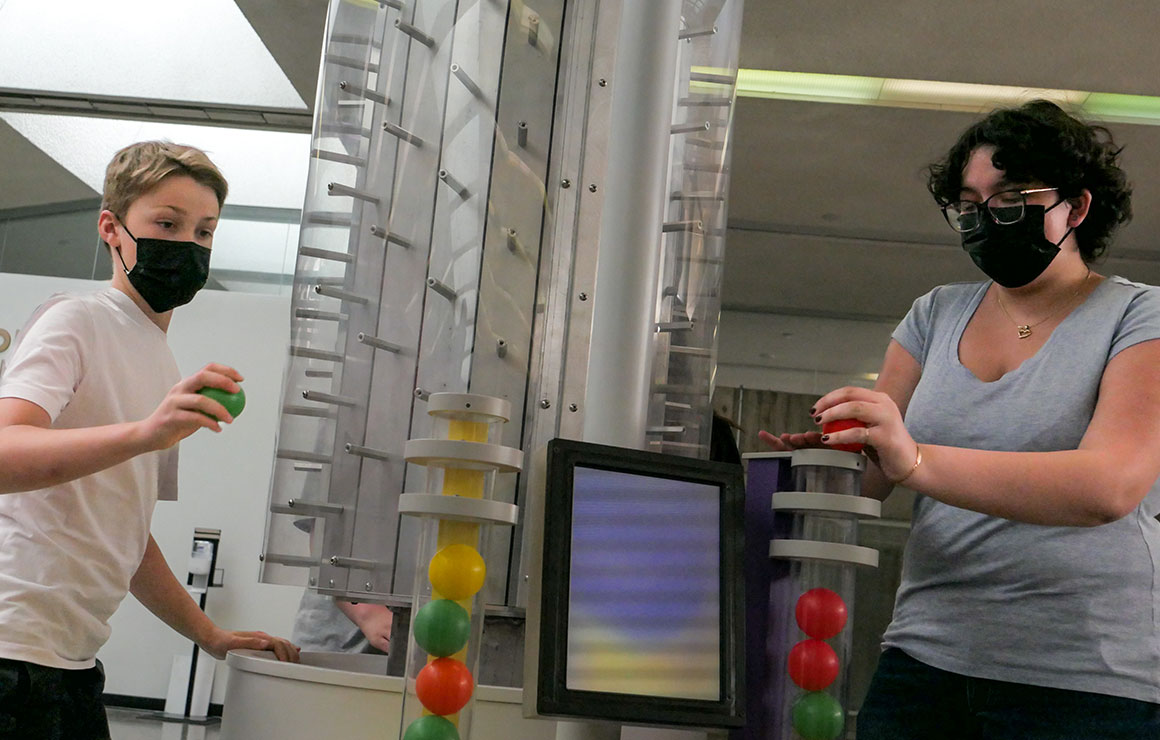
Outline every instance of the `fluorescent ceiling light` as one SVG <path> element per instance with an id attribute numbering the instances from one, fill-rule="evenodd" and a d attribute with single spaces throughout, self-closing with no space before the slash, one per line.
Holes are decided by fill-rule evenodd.
<path id="1" fill-rule="evenodd" d="M 737 71 L 737 96 L 744 97 L 944 110 L 978 113 L 987 112 L 997 107 L 1017 105 L 1032 99 L 1045 99 L 1055 102 L 1065 109 L 1088 118 L 1102 121 L 1160 125 L 1160 97 L 1057 89 L 901 79 L 748 69 Z M 705 83 L 693 83 L 692 89 L 697 92 L 711 92 L 722 88 Z"/>
<path id="2" fill-rule="evenodd" d="M 159 139 L 195 146 L 207 152 L 229 181 L 228 205 L 256 206 L 299 210 L 303 206 L 309 162 L 310 134 L 99 118 L 4 112 L 0 118 L 42 151 L 98 193 L 102 192 L 105 168 L 115 152 L 126 145 L 139 141 Z"/>
<path id="3" fill-rule="evenodd" d="M 191 2 L 147 0 L 0 0 L 0 88 L 89 95 L 304 110 L 308 108 L 233 0 L 198 0 Z"/>

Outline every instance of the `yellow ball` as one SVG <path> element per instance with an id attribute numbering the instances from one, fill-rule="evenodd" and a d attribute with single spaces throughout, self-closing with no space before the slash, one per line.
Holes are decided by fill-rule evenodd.
<path id="1" fill-rule="evenodd" d="M 428 572 L 430 581 L 434 589 L 445 598 L 458 601 L 472 596 L 482 588 L 486 574 L 486 566 L 484 560 L 476 550 L 468 545 L 454 544 L 445 547 L 438 551 L 430 562 Z"/>

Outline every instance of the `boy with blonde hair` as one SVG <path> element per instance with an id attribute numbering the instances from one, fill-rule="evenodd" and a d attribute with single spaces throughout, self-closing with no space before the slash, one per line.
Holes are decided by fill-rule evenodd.
<path id="1" fill-rule="evenodd" d="M 30 318 L 0 375 L 0 634 L 0 738 L 109 738 L 102 702 L 103 671 L 95 655 L 109 635 L 108 619 L 129 591 L 161 620 L 219 660 L 233 648 L 270 649 L 282 660 L 297 661 L 297 649 L 287 641 L 260 633 L 221 630 L 201 611 L 170 570 L 148 529 L 156 500 L 176 498 L 177 442 L 204 427 L 216 432 L 233 418 L 223 406 L 196 391 L 207 386 L 237 393 L 242 376 L 233 368 L 212 363 L 183 380 L 165 338 L 174 308 L 189 302 L 205 283 L 214 232 L 228 187 L 218 168 L 199 149 L 162 142 L 143 142 L 121 149 L 108 166 L 97 231 L 114 256 L 112 285 L 95 293 L 53 296 Z"/>

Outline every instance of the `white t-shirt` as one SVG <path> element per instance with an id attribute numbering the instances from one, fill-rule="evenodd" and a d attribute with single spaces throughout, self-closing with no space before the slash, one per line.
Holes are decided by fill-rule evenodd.
<path id="1" fill-rule="evenodd" d="M 0 495 L 0 657 L 67 669 L 93 667 L 96 653 L 110 635 L 108 620 L 125 596 L 145 551 L 155 500 L 176 497 L 177 447 L 164 451 L 147 453 L 86 477 L 38 491 Z M 15 397 L 35 403 L 50 415 L 53 429 L 81 428 L 141 420 L 149 416 L 181 376 L 163 333 L 123 292 L 111 287 L 94 293 L 54 296 L 37 310 L 19 336 L 9 362 L 0 369 L 0 398 Z"/>

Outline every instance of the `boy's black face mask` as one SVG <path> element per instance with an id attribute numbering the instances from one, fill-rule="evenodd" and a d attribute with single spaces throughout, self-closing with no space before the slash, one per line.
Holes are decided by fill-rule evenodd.
<path id="1" fill-rule="evenodd" d="M 122 228 L 136 243 L 137 260 L 133 270 L 128 269 L 118 247 L 118 255 L 129 281 L 154 312 L 163 313 L 190 302 L 208 279 L 211 249 L 193 242 L 146 238 L 139 239 L 132 235 L 122 221 Z"/>
<path id="2" fill-rule="evenodd" d="M 1026 205 L 1023 218 L 1014 224 L 998 224 L 984 214 L 978 229 L 962 234 L 962 247 L 985 274 L 1001 286 L 1008 288 L 1018 288 L 1029 284 L 1044 272 L 1060 251 L 1059 246 L 1071 232 L 1071 227 L 1058 243 L 1049 242 L 1044 235 L 1045 214 L 1051 208 L 1035 205 Z"/>

